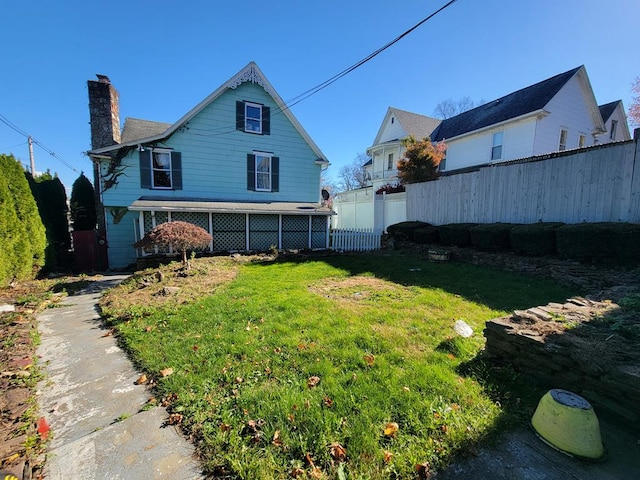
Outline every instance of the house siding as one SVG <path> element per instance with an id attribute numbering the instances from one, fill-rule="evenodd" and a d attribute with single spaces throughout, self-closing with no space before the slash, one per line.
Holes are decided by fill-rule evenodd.
<path id="1" fill-rule="evenodd" d="M 532 145 L 536 128 L 534 117 L 506 124 L 502 126 L 490 129 L 477 134 L 447 141 L 447 157 L 446 170 L 453 170 L 491 162 L 491 151 L 493 134 L 504 131 L 502 158 L 496 161 L 502 161 L 530 156 L 532 152 Z"/>
<path id="2" fill-rule="evenodd" d="M 626 116 L 619 103 L 614 111 L 608 119 L 604 119 L 607 132 L 597 136 L 597 143 L 604 143 L 629 140 L 631 139 Z M 611 121 L 613 120 L 617 121 L 617 127 L 614 140 L 610 138 Z"/>
<path id="3" fill-rule="evenodd" d="M 135 232 L 136 230 L 136 223 L 139 217 L 139 213 L 129 211 L 120 219 L 118 223 L 114 223 L 113 216 L 107 213 L 107 226 L 109 262 L 111 268 L 123 268 L 136 262 L 136 251 L 133 245 L 136 240 Z"/>
<path id="4" fill-rule="evenodd" d="M 577 76 L 574 76 L 551 100 L 544 109 L 553 113 L 539 121 L 536 133 L 533 155 L 538 155 L 558 151 L 560 132 L 561 128 L 568 131 L 566 149 L 578 148 L 579 133 L 586 134 L 585 146 L 593 146 L 593 122 L 584 99 L 584 94 Z"/>
<path id="5" fill-rule="evenodd" d="M 275 103 L 262 87 L 246 82 L 233 90 L 229 89 L 192 119 L 184 128 L 180 129 L 158 147 L 170 148 L 182 153 L 182 190 L 152 190 L 140 188 L 139 155 L 137 150 L 133 149 L 121 160 L 125 174 L 120 176 L 117 185 L 105 191 L 103 197 L 104 206 L 130 204 L 141 196 L 208 198 L 242 201 L 279 201 L 318 202 L 320 197 L 320 166 L 315 164 L 316 155 L 285 115 L 279 114 Z M 255 150 L 269 152 L 280 158 L 280 183 L 278 192 L 258 192 L 247 190 L 246 154 Z M 235 101 L 248 100 L 271 107 L 271 135 L 257 135 L 235 130 Z M 103 163 L 102 168 L 105 174 L 107 166 Z"/>

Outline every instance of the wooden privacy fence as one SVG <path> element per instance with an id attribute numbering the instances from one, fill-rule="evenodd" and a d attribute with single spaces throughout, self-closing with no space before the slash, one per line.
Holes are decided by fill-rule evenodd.
<path id="1" fill-rule="evenodd" d="M 336 251 L 367 251 L 376 250 L 381 248 L 381 232 L 370 228 L 362 228 L 360 229 L 352 229 L 346 230 L 344 229 L 332 230 L 330 234 L 330 249 Z"/>
<path id="2" fill-rule="evenodd" d="M 471 222 L 478 223 L 506 222 L 513 223 L 531 223 L 550 221 L 569 223 L 594 222 L 621 222 L 640 223 L 640 144 L 636 136 L 635 140 L 552 154 L 483 167 L 473 172 L 444 176 L 436 181 L 407 185 L 407 219 L 424 221 L 436 225 Z"/>

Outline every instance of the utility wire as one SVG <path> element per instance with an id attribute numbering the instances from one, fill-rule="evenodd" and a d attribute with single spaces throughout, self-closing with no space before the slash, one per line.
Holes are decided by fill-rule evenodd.
<path id="1" fill-rule="evenodd" d="M 56 159 L 63 164 L 63 165 L 77 173 L 79 173 L 77 169 L 76 169 L 50 149 L 43 144 L 31 135 L 13 123 L 6 117 L 0 113 L 0 121 L 18 133 L 28 138 L 30 137 L 33 143 L 37 145 L 50 155 Z"/>
<path id="2" fill-rule="evenodd" d="M 386 44 L 352 65 L 332 77 L 304 92 L 286 102 L 283 106 L 272 112 L 272 115 L 277 115 L 312 96 L 358 68 L 368 62 L 387 49 L 408 35 L 435 16 L 449 7 L 458 0 L 450 0 L 450 1 L 398 36 Z M 231 130 L 227 127 L 218 127 L 220 133 L 202 134 L 193 134 L 203 136 L 214 136 L 223 135 L 234 132 L 235 129 Z M 213 132 L 215 130 L 208 130 Z"/>

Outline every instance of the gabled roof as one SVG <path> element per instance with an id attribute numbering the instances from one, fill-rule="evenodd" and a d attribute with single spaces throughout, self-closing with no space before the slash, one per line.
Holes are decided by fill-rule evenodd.
<path id="1" fill-rule="evenodd" d="M 542 110 L 567 82 L 584 67 L 580 66 L 492 101 L 468 111 L 442 121 L 432 134 L 431 141 L 439 141 L 455 137 L 496 124 Z"/>
<path id="2" fill-rule="evenodd" d="M 373 145 L 381 144 L 380 139 L 391 117 L 395 118 L 407 135 L 412 135 L 418 139 L 428 137 L 431 133 L 439 124 L 442 120 L 418 114 L 392 107 L 388 107 L 387 112 L 376 136 Z"/>
<path id="3" fill-rule="evenodd" d="M 611 116 L 614 112 L 617 106 L 622 103 L 622 100 L 617 100 L 613 102 L 612 102 L 602 105 L 599 106 L 599 109 L 604 122 L 606 123 L 606 122 Z"/>
<path id="4" fill-rule="evenodd" d="M 127 117 L 121 135 L 121 143 L 137 142 L 141 139 L 162 134 L 172 125 L 168 123 L 156 122 L 128 117 Z"/>
<path id="5" fill-rule="evenodd" d="M 271 96 L 278 107 L 278 112 L 285 115 L 319 158 L 326 162 L 326 157 L 304 129 L 254 61 L 250 63 L 233 76 L 176 122 L 172 124 L 162 132 L 152 134 L 146 137 L 126 141 L 122 139 L 120 144 L 87 151 L 89 155 L 109 154 L 123 147 L 131 147 L 143 143 L 150 143 L 164 140 L 170 136 L 187 123 L 205 108 L 229 89 L 234 89 L 246 81 L 259 85 Z M 235 130 L 235 117 L 230 124 L 230 130 Z M 160 125 L 159 122 L 141 121 L 150 124 Z"/>

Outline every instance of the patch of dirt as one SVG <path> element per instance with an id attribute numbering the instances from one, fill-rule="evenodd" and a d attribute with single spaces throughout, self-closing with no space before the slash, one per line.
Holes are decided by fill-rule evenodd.
<path id="1" fill-rule="evenodd" d="M 35 397 L 35 388 L 39 377 L 35 355 L 36 345 L 33 340 L 36 327 L 35 315 L 41 309 L 60 299 L 62 295 L 47 294 L 53 282 L 48 280 L 18 283 L 12 287 L 0 289 L 0 305 L 3 311 L 0 315 L 0 470 L 22 479 L 38 478 L 41 465 L 40 454 L 43 450 L 43 443 L 36 429 L 37 411 Z"/>
<path id="2" fill-rule="evenodd" d="M 353 277 L 339 278 L 323 280 L 322 283 L 314 284 L 309 287 L 310 291 L 325 298 L 337 301 L 348 302 L 359 302 L 374 298 L 379 295 L 384 294 L 385 298 L 389 300 L 396 299 L 406 299 L 411 297 L 411 293 L 405 288 L 395 283 L 368 276 L 355 276 Z"/>

